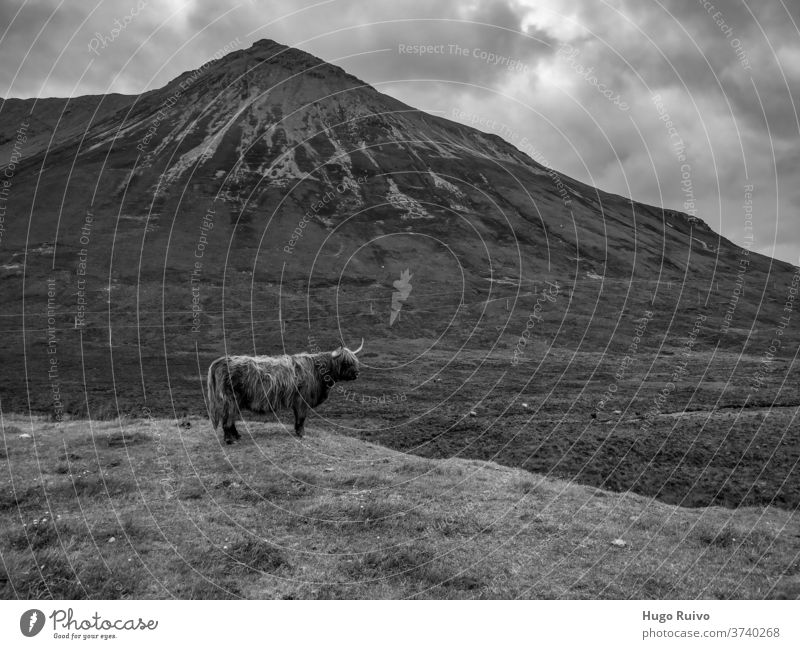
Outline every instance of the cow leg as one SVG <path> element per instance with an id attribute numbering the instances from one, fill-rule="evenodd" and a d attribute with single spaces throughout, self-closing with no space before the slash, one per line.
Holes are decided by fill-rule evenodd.
<path id="1" fill-rule="evenodd" d="M 235 424 L 235 414 L 229 410 L 224 418 L 223 423 L 224 440 L 226 444 L 231 444 L 240 439 L 240 435 L 237 430 Z"/>
<path id="2" fill-rule="evenodd" d="M 233 444 L 237 438 L 235 432 L 235 426 L 234 428 L 226 426 L 223 426 L 224 440 L 226 444 Z"/>
<path id="3" fill-rule="evenodd" d="M 295 417 L 295 432 L 298 437 L 303 437 L 304 433 L 304 424 L 307 413 L 307 406 L 299 396 L 294 402 L 293 406 L 293 410 Z"/>

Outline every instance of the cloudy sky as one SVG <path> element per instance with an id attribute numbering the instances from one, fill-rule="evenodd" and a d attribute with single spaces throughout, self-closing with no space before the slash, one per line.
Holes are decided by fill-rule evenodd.
<path id="1" fill-rule="evenodd" d="M 195 69 L 232 41 L 244 47 L 264 37 L 303 49 L 338 64 L 380 90 L 414 106 L 497 133 L 549 166 L 589 184 L 651 204 L 692 212 L 733 241 L 798 265 L 800 261 L 800 7 L 797 2 L 723 0 L 438 0 L 319 0 L 117 0 L 110 2 L 3 1 L 0 7 L 0 90 L 4 97 L 73 96 L 108 92 L 137 93 L 160 86 L 187 69 Z M 752 186 L 752 216 L 744 207 L 747 186 Z"/>

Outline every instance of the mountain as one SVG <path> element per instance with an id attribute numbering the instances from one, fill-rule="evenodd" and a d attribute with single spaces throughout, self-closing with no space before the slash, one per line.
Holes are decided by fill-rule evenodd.
<path id="1" fill-rule="evenodd" d="M 139 235 L 146 220 L 147 246 L 161 249 L 172 235 L 174 248 L 195 243 L 205 210 L 214 208 L 215 223 L 232 228 L 236 248 L 241 238 L 259 237 L 261 254 L 279 254 L 298 219 L 308 212 L 313 216 L 303 234 L 305 247 L 313 249 L 333 232 L 336 246 L 362 242 L 364 235 L 395 235 L 397 230 L 420 228 L 442 234 L 464 246 L 459 252 L 474 253 L 482 248 L 481 237 L 494 246 L 491 269 L 477 257 L 468 283 L 495 273 L 515 279 L 521 272 L 516 246 L 531 254 L 525 265 L 528 279 L 549 272 L 581 277 L 590 274 L 627 277 L 640 272 L 653 280 L 661 273 L 682 277 L 687 269 L 734 271 L 738 248 L 711 231 L 703 221 L 613 196 L 546 169 L 502 139 L 416 110 L 383 94 L 335 66 L 300 51 L 264 40 L 181 76 L 163 88 L 135 97 L 110 96 L 39 100 L 7 100 L 2 107 L 3 125 L 0 140 L 8 147 L 28 108 L 32 116 L 23 162 L 16 174 L 26 174 L 9 199 L 15 209 L 34 213 L 31 230 L 67 249 L 79 247 L 74 233 L 81 227 L 86 209 L 107 215 L 97 218 L 97 233 L 125 236 L 131 226 Z M 7 244 L 29 244 L 25 218 L 7 232 Z M 206 253 L 224 257 L 229 236 L 220 236 Z M 375 254 L 392 254 L 396 243 L 389 238 L 374 245 Z M 369 262 L 355 258 L 354 274 L 372 271 Z M 442 252 L 433 241 L 415 241 L 434 256 Z M 314 204 L 326 195 L 331 198 L 314 211 Z M 164 261 L 179 260 L 172 250 Z"/>
<path id="2" fill-rule="evenodd" d="M 753 381 L 776 333 L 795 268 L 737 247 L 696 218 L 601 191 L 543 166 L 501 138 L 415 109 L 379 92 L 340 68 L 298 50 L 264 40 L 183 74 L 162 88 L 141 94 L 31 100 L 5 99 L 0 107 L 0 160 L 7 160 L 1 192 L 0 293 L 3 309 L 2 408 L 91 416 L 158 411 L 171 415 L 204 412 L 202 380 L 209 361 L 222 353 L 279 353 L 367 340 L 364 357 L 368 370 L 353 389 L 325 406 L 330 426 L 425 454 L 492 455 L 516 448 L 510 463 L 525 464 L 515 426 L 531 427 L 533 409 L 502 425 L 509 438 L 487 440 L 486 431 L 498 432 L 497 421 L 463 423 L 464 412 L 481 407 L 501 417 L 522 397 L 539 411 L 596 413 L 645 316 L 649 324 L 635 351 L 635 370 L 624 370 L 631 394 L 615 393 L 619 412 L 642 414 L 672 376 L 680 377 L 667 409 L 735 407 L 752 402 Z M 797 349 L 797 333 L 789 328 L 759 401 L 792 405 L 798 396 L 785 390 L 790 354 Z"/>

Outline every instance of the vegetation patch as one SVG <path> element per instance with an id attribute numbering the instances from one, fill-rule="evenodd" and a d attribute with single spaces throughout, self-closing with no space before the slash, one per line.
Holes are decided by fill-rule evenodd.
<path id="1" fill-rule="evenodd" d="M 397 526 L 402 519 L 407 518 L 406 508 L 397 503 L 375 497 L 359 498 L 352 498 L 348 496 L 344 496 L 312 507 L 305 514 L 317 524 L 334 527 L 338 529 L 388 527 Z"/>
<path id="2" fill-rule="evenodd" d="M 126 561 L 105 562 L 97 560 L 87 560 L 73 557 L 69 562 L 61 549 L 44 548 L 31 555 L 14 554 L 5 561 L 6 569 L 0 567 L 0 597 L 7 599 L 17 598 L 26 599 L 112 599 L 129 598 L 141 591 L 142 575 L 137 571 L 132 571 Z"/>
<path id="3" fill-rule="evenodd" d="M 180 599 L 211 599 L 218 600 L 241 599 L 242 595 L 240 584 L 233 578 L 220 576 L 215 572 L 209 577 L 193 572 L 185 577 L 171 591 L 174 596 Z"/>
<path id="4" fill-rule="evenodd" d="M 203 552 L 200 558 L 199 565 L 213 565 L 224 574 L 236 574 L 240 575 L 254 572 L 273 573 L 283 569 L 290 569 L 291 565 L 284 552 L 263 540 L 250 538 L 242 538 L 233 541 L 227 542 L 221 547 L 212 548 Z"/>
<path id="5" fill-rule="evenodd" d="M 4 540 L 11 549 L 19 551 L 30 550 L 35 552 L 50 547 L 60 547 L 65 537 L 74 535 L 72 529 L 66 525 L 58 525 L 50 519 L 36 519 L 33 523 L 18 526 L 7 532 L 4 536 Z"/>
<path id="6" fill-rule="evenodd" d="M 350 488 L 358 490 L 377 489 L 383 487 L 387 487 L 392 485 L 393 481 L 377 473 L 371 472 L 369 473 L 340 479 L 335 482 L 336 487 L 345 489 Z"/>
<path id="7" fill-rule="evenodd" d="M 538 487 L 538 482 L 531 479 L 522 479 L 514 482 L 512 488 L 514 491 L 523 495 L 528 495 L 536 492 Z"/>
<path id="8" fill-rule="evenodd" d="M 52 494 L 61 497 L 77 497 L 83 499 L 90 499 L 100 497 L 116 497 L 137 490 L 136 486 L 133 482 L 110 475 L 89 474 L 77 476 L 53 489 Z"/>
<path id="9" fill-rule="evenodd" d="M 400 546 L 369 553 L 356 560 L 351 560 L 345 563 L 345 570 L 354 580 L 389 580 L 409 583 L 412 587 L 412 592 L 433 588 L 452 589 L 470 591 L 478 589 L 483 585 L 481 580 L 467 571 L 462 571 L 455 566 L 452 557 L 448 559 L 447 554 L 438 555 L 426 547 Z"/>
<path id="10" fill-rule="evenodd" d="M 78 582 L 76 574 L 60 551 L 53 549 L 46 549 L 36 553 L 35 557 L 17 554 L 6 557 L 0 565 L 0 595 L 4 599 L 83 599 L 87 597 L 87 592 Z"/>
<path id="11" fill-rule="evenodd" d="M 402 475 L 407 475 L 411 474 L 416 475 L 422 475 L 433 472 L 436 468 L 436 462 L 425 459 L 416 459 L 399 462 L 394 468 L 395 472 Z"/>
<path id="12" fill-rule="evenodd" d="M 39 506 L 43 499 L 43 490 L 39 487 L 28 487 L 12 489 L 9 487 L 0 490 L 0 512 L 11 510 L 18 510 Z"/>
<path id="13" fill-rule="evenodd" d="M 152 442 L 154 438 L 152 434 L 140 431 L 132 431 L 128 432 L 122 430 L 117 432 L 109 433 L 106 437 L 106 442 L 108 446 L 113 448 L 118 447 L 132 446 L 133 445 Z"/>
<path id="14" fill-rule="evenodd" d="M 176 497 L 182 500 L 199 500 L 207 495 L 207 491 L 199 480 L 190 480 L 188 481 L 184 481 L 177 490 Z"/>

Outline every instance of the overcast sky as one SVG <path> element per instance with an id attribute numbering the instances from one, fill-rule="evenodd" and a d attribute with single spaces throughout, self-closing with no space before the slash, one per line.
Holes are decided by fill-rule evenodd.
<path id="1" fill-rule="evenodd" d="M 797 264 L 800 246 L 800 5 L 795 1 L 603 0 L 392 0 L 252 0 L 123 0 L 99 3 L 2 0 L 0 10 L 0 91 L 4 97 L 72 96 L 110 92 L 135 93 L 161 86 L 187 69 L 197 68 L 218 50 L 237 39 L 243 48 L 264 37 L 294 46 L 336 63 L 381 90 L 411 105 L 459 121 L 482 120 L 482 130 L 493 131 L 559 171 L 593 185 L 645 202 L 695 212 L 715 230 L 743 246 L 752 233 L 752 249 Z M 747 185 L 753 185 L 752 220 L 743 206 Z M 433 46 L 427 53 L 415 54 L 412 46 Z"/>

